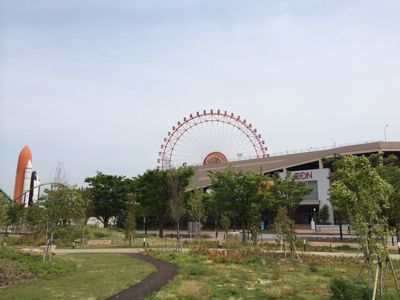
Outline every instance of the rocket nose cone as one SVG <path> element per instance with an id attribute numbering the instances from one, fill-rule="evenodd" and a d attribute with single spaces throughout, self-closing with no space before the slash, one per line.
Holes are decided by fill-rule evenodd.
<path id="1" fill-rule="evenodd" d="M 21 161 L 32 160 L 32 156 L 30 148 L 26 145 L 25 145 L 21 151 L 19 155 L 19 159 L 23 160 Z"/>
<path id="2" fill-rule="evenodd" d="M 29 160 L 26 165 L 26 168 L 32 168 L 32 165 L 31 160 Z"/>

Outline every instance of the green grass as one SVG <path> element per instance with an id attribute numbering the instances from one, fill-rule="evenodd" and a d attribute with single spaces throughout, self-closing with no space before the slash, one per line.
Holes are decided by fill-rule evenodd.
<path id="1" fill-rule="evenodd" d="M 123 254 L 103 253 L 89 254 L 75 254 L 58 256 L 59 258 L 76 266 L 73 271 L 61 276 L 48 280 L 40 278 L 32 282 L 26 283 L 22 283 L 0 289 L 0 299 L 79 299 L 102 299 L 139 281 L 155 270 L 151 265 Z"/>
<path id="2" fill-rule="evenodd" d="M 178 264 L 180 268 L 179 273 L 175 279 L 156 294 L 147 299 L 166 299 L 330 299 L 330 285 L 333 278 L 341 278 L 347 280 L 353 280 L 357 275 L 362 265 L 356 258 L 338 258 L 314 256 L 303 257 L 303 263 L 301 264 L 295 260 L 288 259 L 284 262 L 282 255 L 273 253 L 264 253 L 244 250 L 246 251 L 234 251 L 226 256 L 221 254 L 193 253 L 153 253 L 157 256 Z M 394 279 L 388 276 L 385 283 L 389 290 L 394 291 Z M 396 271 L 400 269 L 400 264 L 395 262 Z M 362 277 L 366 279 L 366 271 Z"/>
<path id="3" fill-rule="evenodd" d="M 43 263 L 42 260 L 42 256 L 28 254 L 16 251 L 9 248 L 0 246 L 0 286 L 12 284 L 21 281 L 29 280 L 31 278 L 48 279 L 66 274 L 72 272 L 75 268 L 74 264 L 67 261 L 56 258 L 51 262 Z"/>

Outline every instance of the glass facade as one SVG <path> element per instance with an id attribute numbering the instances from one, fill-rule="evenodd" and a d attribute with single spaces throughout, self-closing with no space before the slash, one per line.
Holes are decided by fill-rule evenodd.
<path id="1" fill-rule="evenodd" d="M 307 186 L 312 188 L 312 191 L 302 199 L 305 201 L 313 201 L 318 200 L 318 181 L 316 180 L 312 180 L 310 181 L 305 181 L 303 182 L 307 184 Z"/>

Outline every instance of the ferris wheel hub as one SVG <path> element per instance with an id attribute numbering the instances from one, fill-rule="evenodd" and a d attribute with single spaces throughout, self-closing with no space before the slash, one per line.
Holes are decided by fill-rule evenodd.
<path id="1" fill-rule="evenodd" d="M 215 151 L 208 154 L 203 161 L 203 165 L 207 165 L 223 163 L 227 163 L 228 161 L 227 157 L 222 153 L 217 151 Z"/>

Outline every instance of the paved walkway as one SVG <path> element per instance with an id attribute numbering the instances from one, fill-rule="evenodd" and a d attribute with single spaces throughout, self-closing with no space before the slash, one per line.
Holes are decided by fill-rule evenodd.
<path id="1" fill-rule="evenodd" d="M 139 259 L 149 263 L 156 267 L 156 271 L 152 273 L 141 281 L 105 299 L 107 300 L 141 300 L 153 293 L 158 291 L 166 284 L 175 277 L 178 272 L 178 265 L 150 256 L 141 254 L 146 250 L 142 248 L 104 248 L 102 249 L 55 249 L 53 253 L 60 254 L 89 253 L 122 253 Z"/>
<path id="2" fill-rule="evenodd" d="M 153 293 L 159 290 L 166 284 L 175 277 L 178 272 L 178 266 L 175 264 L 161 260 L 157 258 L 136 253 L 131 253 L 130 256 L 137 258 L 149 263 L 153 264 L 157 270 L 141 281 L 122 291 L 117 293 L 106 299 L 107 300 L 136 300 L 143 299 Z"/>

